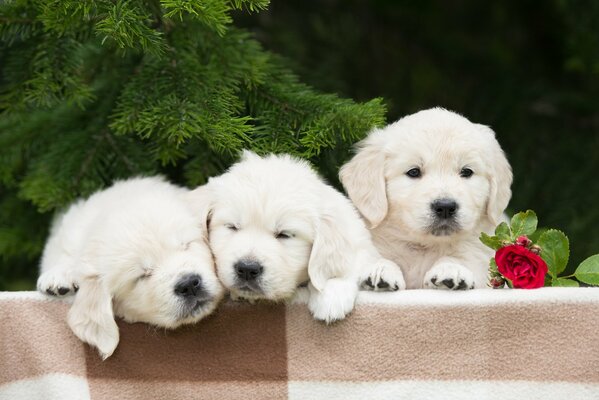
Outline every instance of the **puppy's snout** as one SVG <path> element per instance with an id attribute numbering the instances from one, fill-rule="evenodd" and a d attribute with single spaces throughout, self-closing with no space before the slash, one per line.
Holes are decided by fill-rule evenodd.
<path id="1" fill-rule="evenodd" d="M 239 260 L 234 266 L 235 271 L 238 278 L 243 281 L 253 281 L 257 279 L 262 273 L 264 268 L 259 262 L 252 260 Z"/>
<path id="2" fill-rule="evenodd" d="M 434 201 L 431 205 L 432 210 L 437 217 L 441 219 L 449 219 L 455 216 L 456 212 L 459 207 L 455 200 L 447 198 L 439 199 Z"/>
<path id="3" fill-rule="evenodd" d="M 180 279 L 175 285 L 174 292 L 179 296 L 185 298 L 194 297 L 198 297 L 199 294 L 203 292 L 204 288 L 203 288 L 201 276 L 197 274 L 187 274 Z"/>

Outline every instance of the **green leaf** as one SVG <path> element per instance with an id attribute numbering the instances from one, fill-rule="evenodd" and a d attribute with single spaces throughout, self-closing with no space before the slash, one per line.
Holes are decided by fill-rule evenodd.
<path id="1" fill-rule="evenodd" d="M 489 265 L 489 272 L 493 274 L 498 274 L 500 275 L 498 271 L 498 267 L 496 263 L 496 261 L 494 257 L 493 256 L 490 260 Z"/>
<path id="2" fill-rule="evenodd" d="M 542 248 L 540 255 L 547 264 L 549 274 L 554 278 L 565 269 L 569 258 L 569 242 L 567 237 L 563 232 L 554 229 L 550 229 L 541 236 L 536 244 Z"/>
<path id="3" fill-rule="evenodd" d="M 480 241 L 488 247 L 492 248 L 492 249 L 496 250 L 502 247 L 502 242 L 498 237 L 489 235 L 484 232 L 481 232 L 481 234 L 479 238 Z"/>
<path id="4" fill-rule="evenodd" d="M 531 235 L 535 232 L 537 228 L 538 220 L 535 212 L 531 210 L 527 210 L 526 212 L 520 212 L 514 215 L 511 220 L 511 226 L 513 240 L 522 235 Z"/>
<path id="5" fill-rule="evenodd" d="M 577 279 L 585 283 L 592 285 L 599 285 L 599 254 L 590 257 L 586 259 L 579 265 L 574 274 Z"/>
<path id="6" fill-rule="evenodd" d="M 554 280 L 552 284 L 553 287 L 578 287 L 579 285 L 580 284 L 576 281 L 572 279 L 563 278 L 559 278 L 555 280 Z"/>
<path id="7" fill-rule="evenodd" d="M 495 235 L 497 236 L 499 240 L 504 241 L 512 241 L 511 232 L 509 225 L 505 222 L 502 222 L 502 223 L 498 225 L 495 231 Z"/>

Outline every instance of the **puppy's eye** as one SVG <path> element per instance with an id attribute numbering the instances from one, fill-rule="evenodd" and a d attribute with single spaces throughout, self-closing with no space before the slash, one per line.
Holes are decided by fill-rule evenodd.
<path id="1" fill-rule="evenodd" d="M 230 230 L 233 231 L 238 231 L 239 227 L 234 224 L 225 224 L 225 227 Z"/>
<path id="2" fill-rule="evenodd" d="M 137 281 L 139 281 L 145 279 L 146 279 L 152 276 L 152 270 L 148 269 L 146 269 L 142 275 L 138 276 Z"/>
<path id="3" fill-rule="evenodd" d="M 474 172 L 473 171 L 472 169 L 465 167 L 460 171 L 460 176 L 464 178 L 468 178 L 472 176 Z"/>
<path id="4" fill-rule="evenodd" d="M 406 175 L 411 178 L 417 178 L 421 177 L 422 174 L 420 168 L 412 168 L 406 172 Z"/>
<path id="5" fill-rule="evenodd" d="M 294 235 L 290 232 L 286 231 L 282 231 L 275 234 L 275 235 L 277 239 L 289 239 L 293 237 Z"/>

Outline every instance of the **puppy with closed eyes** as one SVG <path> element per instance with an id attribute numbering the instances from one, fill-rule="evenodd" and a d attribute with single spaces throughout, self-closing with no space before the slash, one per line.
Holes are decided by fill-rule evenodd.
<path id="1" fill-rule="evenodd" d="M 75 295 L 74 301 L 68 313 L 68 323 L 77 337 L 97 348 L 104 360 L 113 353 L 119 341 L 119 333 L 115 315 L 129 322 L 145 322 L 159 327 L 172 328 L 197 322 L 212 312 L 225 292 L 216 276 L 211 253 L 207 243 L 207 227 L 199 222 L 205 220 L 206 206 L 190 196 L 189 190 L 172 185 L 157 177 L 136 178 L 118 182 L 112 186 L 72 205 L 55 220 L 42 256 L 41 271 L 37 286 L 42 293 L 57 296 Z"/>
<path id="2" fill-rule="evenodd" d="M 199 202 L 210 201 L 209 230 L 209 241 L 216 261 L 218 277 L 233 296 L 253 300 L 261 299 L 277 301 L 292 298 L 298 287 L 307 284 L 309 293 L 308 307 L 316 319 L 330 322 L 344 318 L 353 308 L 360 282 L 368 281 L 374 290 L 397 290 L 405 287 L 401 270 L 392 262 L 381 257 L 373 245 L 368 230 L 349 200 L 321 179 L 306 162 L 285 155 L 261 157 L 246 150 L 241 160 L 220 176 L 210 179 L 208 183 L 195 191 Z"/>
<path id="3" fill-rule="evenodd" d="M 493 252 L 479 242 L 480 232 L 491 233 L 502 218 L 511 196 L 512 170 L 493 132 L 488 126 L 476 124 L 457 114 L 441 108 L 434 108 L 407 116 L 382 129 L 375 129 L 357 147 L 357 154 L 340 170 L 340 178 L 350 198 L 368 224 L 376 246 L 382 255 L 394 261 L 402 268 L 408 288 L 467 289 L 486 287 L 488 266 Z"/>

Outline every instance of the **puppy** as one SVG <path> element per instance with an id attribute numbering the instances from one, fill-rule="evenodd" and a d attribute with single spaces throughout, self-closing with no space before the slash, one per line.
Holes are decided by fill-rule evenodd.
<path id="1" fill-rule="evenodd" d="M 401 265 L 408 288 L 469 289 L 486 287 L 488 267 L 492 252 L 478 241 L 480 232 L 492 233 L 495 226 L 503 220 L 503 213 L 511 197 L 512 170 L 491 128 L 473 123 L 458 114 L 439 108 L 433 108 L 405 117 L 383 129 L 375 129 L 357 147 L 357 154 L 340 170 L 340 178 L 350 198 L 369 225 L 376 246 L 383 256 Z"/>
<path id="2" fill-rule="evenodd" d="M 78 338 L 98 348 L 100 355 L 105 359 L 113 353 L 119 341 L 119 334 L 115 314 L 128 322 L 143 322 L 167 328 L 193 323 L 211 313 L 224 293 L 216 276 L 212 256 L 206 241 L 206 227 L 197 222 L 205 219 L 205 205 L 190 200 L 190 191 L 172 185 L 157 177 L 132 179 L 115 183 L 112 187 L 94 194 L 86 200 L 79 200 L 55 220 L 41 260 L 41 275 L 36 286 L 43 293 L 60 296 L 77 292 L 68 316 L 68 324 Z"/>
<path id="3" fill-rule="evenodd" d="M 240 297 L 251 300 L 264 299 L 277 301 L 291 297 L 299 286 L 308 283 L 309 297 L 308 306 L 316 319 L 330 322 L 344 318 L 353 308 L 360 282 L 369 278 L 372 288 L 378 290 L 397 290 L 405 287 L 401 271 L 393 262 L 383 259 L 372 244 L 370 234 L 349 200 L 322 180 L 307 163 L 285 155 L 272 155 L 262 158 L 250 152 L 245 152 L 241 161 L 231 167 L 228 172 L 209 181 L 207 185 L 195 191 L 200 203 L 210 199 L 209 241 L 216 261 L 218 277 L 233 297 Z"/>

